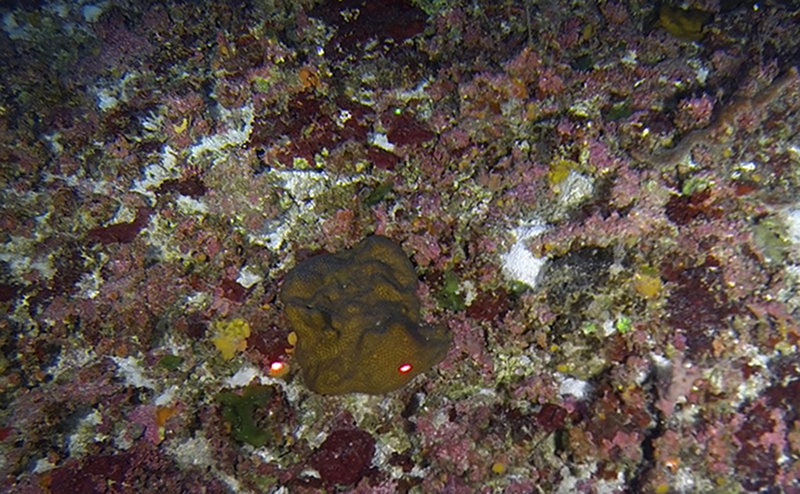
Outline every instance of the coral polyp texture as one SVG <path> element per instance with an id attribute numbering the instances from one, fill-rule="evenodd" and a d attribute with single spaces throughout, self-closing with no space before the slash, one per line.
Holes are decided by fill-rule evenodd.
<path id="1" fill-rule="evenodd" d="M 235 2 L 39 1 L 0 4 L 0 492 L 227 492 L 798 492 L 800 467 L 800 78 L 797 2 L 681 1 L 299 0 Z"/>
<path id="2" fill-rule="evenodd" d="M 322 254 L 305 260 L 289 272 L 284 282 L 280 297 L 286 307 L 287 316 L 298 337 L 295 354 L 306 386 L 319 393 L 336 394 L 355 392 L 378 394 L 390 392 L 404 385 L 419 374 L 428 370 L 444 358 L 451 343 L 451 337 L 444 328 L 420 326 L 420 304 L 417 294 L 417 279 L 412 265 L 401 248 L 384 236 L 370 236 L 349 250 L 336 254 Z"/>

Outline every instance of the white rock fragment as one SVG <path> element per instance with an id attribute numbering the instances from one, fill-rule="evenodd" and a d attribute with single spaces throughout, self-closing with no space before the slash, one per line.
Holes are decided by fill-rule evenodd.
<path id="1" fill-rule="evenodd" d="M 537 283 L 539 274 L 546 261 L 546 258 L 535 257 L 526 246 L 526 242 L 530 239 L 541 234 L 547 229 L 543 224 L 537 221 L 530 224 L 523 225 L 516 228 L 513 233 L 516 239 L 510 250 L 501 256 L 502 266 L 503 273 L 510 279 L 526 284 L 531 287 L 535 287 Z"/>
<path id="2" fill-rule="evenodd" d="M 96 93 L 97 105 L 100 110 L 104 112 L 111 109 L 115 107 L 119 102 L 118 98 L 114 95 L 107 89 L 103 88 L 98 89 Z"/>
<path id="3" fill-rule="evenodd" d="M 91 272 L 83 273 L 80 279 L 74 284 L 78 291 L 78 297 L 85 299 L 93 299 L 99 294 L 102 283 L 102 277 L 99 269 L 96 269 Z"/>
<path id="4" fill-rule="evenodd" d="M 163 182 L 169 179 L 174 179 L 179 177 L 179 170 L 177 164 L 177 152 L 167 145 L 163 149 L 161 153 L 161 159 L 159 163 L 151 163 L 145 168 L 143 177 L 135 181 L 131 190 L 139 193 L 150 198 L 153 205 L 156 199 L 154 190 L 158 188 Z"/>
<path id="5" fill-rule="evenodd" d="M 254 116 L 254 111 L 252 105 L 245 105 L 238 109 L 230 111 L 222 109 L 221 112 L 222 120 L 228 125 L 228 129 L 224 132 L 210 136 L 203 137 L 199 142 L 190 148 L 190 155 L 192 160 L 196 160 L 206 153 L 219 153 L 224 149 L 230 147 L 238 148 L 248 140 L 252 129 L 252 124 Z"/>
<path id="6" fill-rule="evenodd" d="M 395 148 L 395 145 L 389 141 L 386 135 L 382 133 L 370 133 L 368 137 L 369 143 L 384 150 L 389 152 L 393 152 Z"/>
<path id="7" fill-rule="evenodd" d="M 32 473 L 37 474 L 43 473 L 52 470 L 56 466 L 47 458 L 41 458 L 36 461 Z"/>
<path id="8" fill-rule="evenodd" d="M 784 220 L 787 227 L 787 232 L 788 240 L 792 242 L 796 247 L 800 247 L 800 207 L 793 209 L 787 210 L 784 216 Z"/>
<path id="9" fill-rule="evenodd" d="M 80 457 L 86 452 L 87 446 L 100 438 L 96 436 L 94 427 L 102 423 L 102 416 L 97 409 L 93 409 L 82 418 L 72 434 L 67 437 L 67 446 L 71 457 Z"/>
<path id="10" fill-rule="evenodd" d="M 158 406 L 167 406 L 174 402 L 176 398 L 176 394 L 179 388 L 175 385 L 173 385 L 159 395 L 153 402 Z"/>
<path id="11" fill-rule="evenodd" d="M 559 393 L 563 396 L 569 395 L 572 396 L 578 400 L 584 399 L 587 395 L 590 388 L 589 384 L 585 381 L 573 378 L 565 378 L 560 385 Z"/>
<path id="12" fill-rule="evenodd" d="M 247 385 L 256 377 L 264 377 L 254 366 L 246 365 L 241 368 L 231 377 L 225 380 L 226 387 L 242 387 Z"/>
<path id="13" fill-rule="evenodd" d="M 118 366 L 117 373 L 123 376 L 126 384 L 139 388 L 144 388 L 155 389 L 155 385 L 153 381 L 145 376 L 142 368 L 137 360 L 133 357 L 127 357 L 123 358 L 117 357 L 111 357 Z"/>
<path id="14" fill-rule="evenodd" d="M 236 282 L 242 286 L 248 289 L 257 283 L 263 280 L 263 277 L 257 273 L 249 266 L 244 266 L 240 271 L 238 276 Z"/>
<path id="15" fill-rule="evenodd" d="M 204 214 L 208 213 L 208 206 L 201 200 L 196 199 L 192 197 L 179 194 L 176 200 L 176 204 L 181 212 L 188 214 Z"/>
<path id="16" fill-rule="evenodd" d="M 208 467 L 214 465 L 210 447 L 206 438 L 202 436 L 202 432 L 198 432 L 196 436 L 174 446 L 168 446 L 180 466 Z"/>
<path id="17" fill-rule="evenodd" d="M 561 192 L 559 195 L 559 202 L 563 207 L 572 208 L 580 204 L 593 195 L 593 183 L 592 179 L 573 170 L 571 170 L 560 186 Z"/>
<path id="18" fill-rule="evenodd" d="M 14 16 L 13 12 L 7 12 L 3 15 L 2 22 L 3 29 L 11 40 L 25 39 L 29 37 L 26 27 L 19 24 Z"/>

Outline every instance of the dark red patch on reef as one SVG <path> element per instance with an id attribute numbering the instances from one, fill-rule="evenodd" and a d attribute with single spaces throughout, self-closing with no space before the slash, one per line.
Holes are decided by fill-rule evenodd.
<path id="1" fill-rule="evenodd" d="M 38 476 L 39 489 L 22 489 L 13 492 L 47 492 L 51 494 L 101 494 L 136 492 L 203 492 L 209 494 L 221 494 L 229 491 L 220 481 L 207 477 L 199 470 L 182 471 L 172 460 L 164 456 L 160 450 L 148 444 L 135 444 L 130 450 L 117 454 L 92 454 L 78 461 L 68 459 L 60 466 Z"/>
<path id="2" fill-rule="evenodd" d="M 241 302 L 244 300 L 247 290 L 235 280 L 225 279 L 220 284 L 221 295 L 227 299 L 236 302 Z"/>
<path id="3" fill-rule="evenodd" d="M 776 425 L 774 420 L 769 415 L 770 411 L 760 404 L 758 404 L 750 409 L 744 414 L 745 420 L 740 429 L 735 434 L 736 438 L 743 444 L 750 443 L 757 444 L 762 436 L 772 431 Z"/>
<path id="4" fill-rule="evenodd" d="M 311 457 L 311 465 L 319 472 L 322 479 L 329 484 L 351 485 L 357 482 L 366 475 L 370 467 L 375 449 L 375 439 L 368 433 L 359 429 L 344 429 L 331 432 L 326 439 Z"/>
<path id="5" fill-rule="evenodd" d="M 158 193 L 161 194 L 173 192 L 186 196 L 197 198 L 203 196 L 206 192 L 206 186 L 200 177 L 193 175 L 182 180 L 174 179 L 165 180 L 158 189 Z"/>
<path id="6" fill-rule="evenodd" d="M 798 376 L 796 368 L 800 367 L 800 356 L 793 354 L 787 356 L 776 358 L 770 364 L 770 370 L 773 375 L 773 385 L 767 388 L 764 393 L 769 407 L 776 407 L 783 410 L 787 421 L 797 420 L 800 416 L 800 376 Z"/>
<path id="7" fill-rule="evenodd" d="M 499 320 L 509 309 L 511 304 L 507 292 L 501 289 L 497 291 L 483 291 L 479 293 L 466 310 L 467 315 L 472 318 L 489 322 Z"/>
<path id="8" fill-rule="evenodd" d="M 369 126 L 366 120 L 371 110 L 364 105 L 341 98 L 333 105 L 328 104 L 311 93 L 302 93 L 290 102 L 287 111 L 279 115 L 256 115 L 248 147 L 267 149 L 274 145 L 276 148 L 269 153 L 273 159 L 286 166 L 291 166 L 295 158 L 302 158 L 313 164 L 315 155 L 326 149 L 331 151 L 347 141 L 366 142 Z M 280 144 L 282 139 L 287 139 L 289 144 Z"/>
<path id="9" fill-rule="evenodd" d="M 560 406 L 550 403 L 542 405 L 542 408 L 537 415 L 537 423 L 548 432 L 552 432 L 556 430 L 564 427 L 567 414 L 567 410 Z"/>
<path id="10" fill-rule="evenodd" d="M 760 448 L 754 448 L 748 446 L 740 449 L 736 456 L 735 461 L 737 465 L 737 475 L 741 480 L 742 486 L 749 491 L 754 492 L 774 484 L 775 479 L 778 471 L 778 465 L 775 459 L 776 455 L 772 447 L 768 449 Z M 778 492 L 768 490 L 767 492 Z"/>
<path id="11" fill-rule="evenodd" d="M 375 39 L 384 42 L 390 39 L 398 44 L 422 32 L 424 28 L 425 14 L 413 6 L 411 2 L 406 0 L 345 0 L 333 1 L 329 0 L 312 11 L 309 16 L 321 18 L 326 24 L 336 27 L 337 31 L 331 42 L 339 50 L 346 52 L 359 44 Z M 342 15 L 346 12 L 358 12 L 358 15 Z"/>
<path id="12" fill-rule="evenodd" d="M 90 494 L 107 492 L 106 487 L 110 485 L 121 485 L 128 471 L 132 458 L 127 453 L 118 455 L 110 455 L 94 456 L 79 466 L 76 462 L 53 470 L 50 475 L 50 490 L 51 494 L 83 493 Z"/>
<path id="13" fill-rule="evenodd" d="M 625 401 L 614 385 L 608 382 L 599 383 L 594 393 L 596 398 L 592 406 L 591 418 L 585 422 L 586 431 L 590 433 L 595 446 L 601 448 L 606 448 L 613 443 L 617 434 L 622 433 L 626 434 L 639 433 L 644 429 L 650 427 L 654 422 L 653 418 L 648 410 L 644 407 L 639 406 L 633 401 Z M 620 446 L 616 445 L 612 448 L 618 455 Z"/>
<path id="14" fill-rule="evenodd" d="M 413 459 L 409 454 L 405 453 L 398 453 L 394 452 L 390 457 L 388 461 L 389 465 L 398 466 L 406 473 L 410 472 L 414 468 L 414 463 Z"/>
<path id="15" fill-rule="evenodd" d="M 286 352 L 288 345 L 288 331 L 276 325 L 272 325 L 265 330 L 254 330 L 248 340 L 248 347 L 251 347 L 261 354 L 266 362 L 283 362 L 289 359 Z"/>
<path id="16" fill-rule="evenodd" d="M 374 147 L 370 147 L 367 151 L 367 158 L 376 168 L 390 171 L 394 169 L 399 160 L 398 157 L 391 153 L 380 148 Z"/>
<path id="17" fill-rule="evenodd" d="M 667 203 L 665 207 L 665 212 L 668 218 L 674 223 L 680 226 L 686 225 L 698 218 L 710 220 L 711 219 L 718 219 L 722 217 L 722 210 L 714 204 L 709 190 L 703 190 L 687 196 L 673 196 Z"/>
<path id="18" fill-rule="evenodd" d="M 498 404 L 493 407 L 492 413 L 489 417 L 489 424 L 487 428 L 490 434 L 500 437 L 510 437 L 514 443 L 518 443 L 530 441 L 534 438 L 535 428 L 535 420 L 532 414 L 525 413 L 518 409 L 505 404 L 502 405 Z"/>
<path id="19" fill-rule="evenodd" d="M 0 441 L 4 441 L 9 437 L 10 437 L 14 430 L 12 427 L 0 427 Z"/>
<path id="20" fill-rule="evenodd" d="M 107 226 L 97 227 L 90 230 L 87 235 L 88 240 L 92 242 L 98 242 L 102 244 L 123 243 L 128 243 L 132 242 L 147 223 L 152 212 L 147 208 L 140 208 L 137 212 L 136 218 L 130 222 L 112 224 Z"/>
<path id="21" fill-rule="evenodd" d="M 0 302 L 6 302 L 15 298 L 16 298 L 19 292 L 19 286 L 11 284 L 0 283 Z"/>
<path id="22" fill-rule="evenodd" d="M 208 324 L 208 321 L 201 315 L 197 313 L 188 313 L 181 316 L 175 321 L 174 326 L 175 330 L 194 340 L 198 340 L 205 337 Z"/>
<path id="23" fill-rule="evenodd" d="M 677 284 L 677 287 L 672 290 L 667 302 L 668 322 L 675 328 L 680 330 L 686 337 L 686 352 L 692 359 L 709 353 L 715 335 L 721 328 L 726 326 L 728 318 L 736 312 L 729 302 L 723 288 L 723 269 L 715 259 L 710 258 L 702 265 L 677 271 L 668 269 L 663 272 L 664 278 Z"/>
<path id="24" fill-rule="evenodd" d="M 424 143 L 433 139 L 435 135 L 426 125 L 407 113 L 403 113 L 399 115 L 393 115 L 383 119 L 388 121 L 388 127 L 387 138 L 393 144 L 399 146 L 415 145 Z"/>

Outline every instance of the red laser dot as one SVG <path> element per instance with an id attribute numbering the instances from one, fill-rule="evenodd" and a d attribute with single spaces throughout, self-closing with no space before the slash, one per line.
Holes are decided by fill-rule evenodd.
<path id="1" fill-rule="evenodd" d="M 412 365 L 407 363 L 403 364 L 398 368 L 398 370 L 399 372 L 403 374 L 407 373 L 412 369 Z"/>
<path id="2" fill-rule="evenodd" d="M 271 363 L 270 367 L 270 371 L 273 373 L 277 373 L 284 369 L 284 363 L 279 361 L 276 361 Z"/>

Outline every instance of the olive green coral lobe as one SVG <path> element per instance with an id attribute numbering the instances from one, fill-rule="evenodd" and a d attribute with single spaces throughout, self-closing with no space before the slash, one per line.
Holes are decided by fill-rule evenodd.
<path id="1" fill-rule="evenodd" d="M 417 278 L 412 265 L 401 248 L 385 237 L 372 235 L 351 249 L 340 253 L 319 255 L 303 261 L 288 274 L 280 295 L 291 325 L 298 337 L 296 354 L 305 384 L 315 392 L 326 394 L 357 392 L 380 394 L 400 388 L 417 375 L 431 368 L 444 358 L 451 343 L 451 335 L 445 329 L 420 326 L 420 305 L 416 292 Z M 399 369 L 407 364 L 412 367 L 404 373 Z"/>

